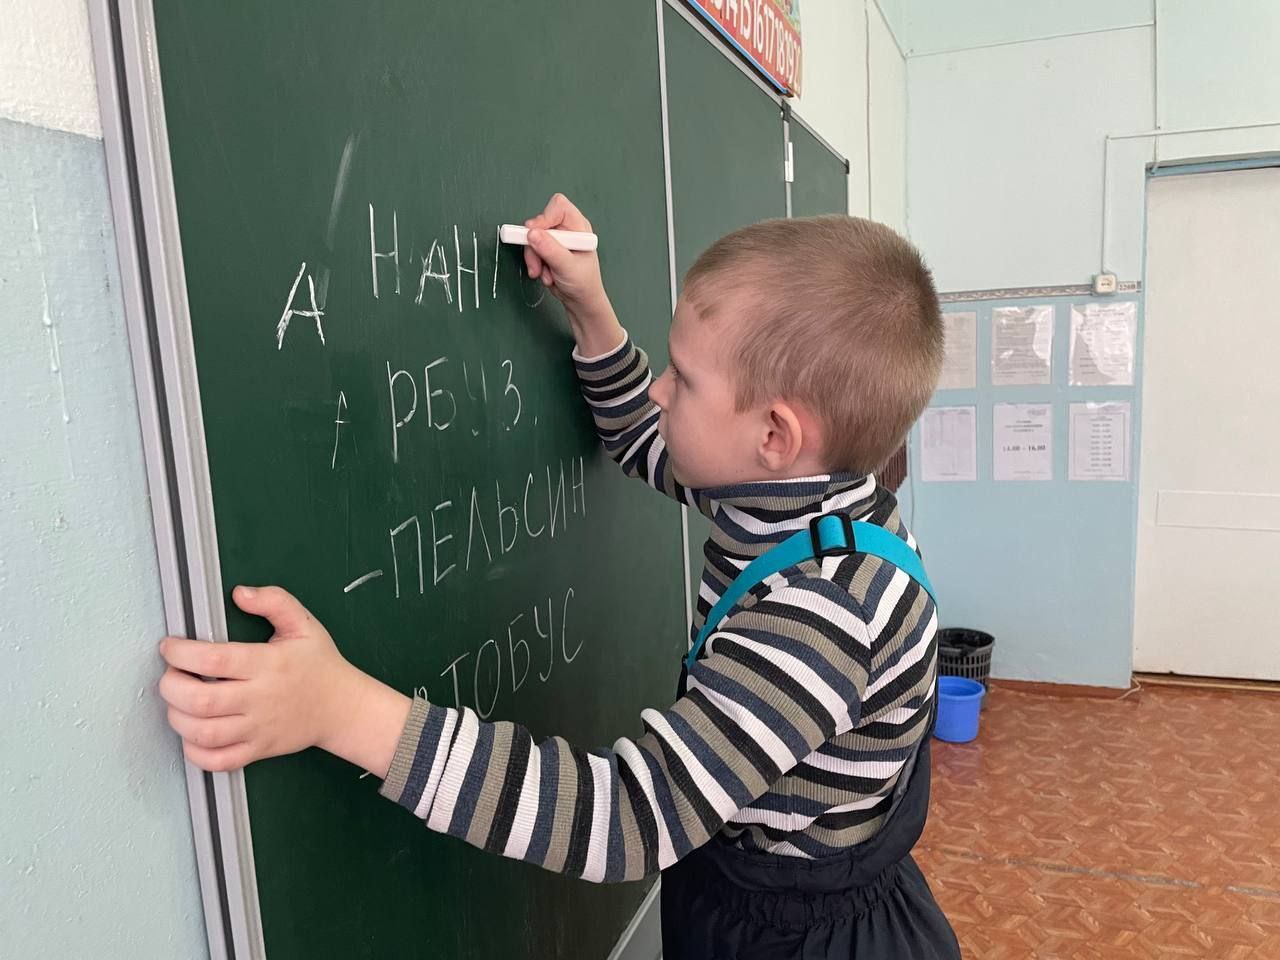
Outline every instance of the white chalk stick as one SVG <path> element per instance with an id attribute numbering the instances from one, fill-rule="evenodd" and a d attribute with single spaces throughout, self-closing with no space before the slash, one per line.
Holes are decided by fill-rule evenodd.
<path id="1" fill-rule="evenodd" d="M 590 252 L 598 249 L 598 236 L 590 232 L 571 231 L 553 229 L 546 231 L 568 250 Z M 528 245 L 528 227 L 510 224 L 501 224 L 499 232 L 499 237 L 502 243 L 518 245 Z"/>

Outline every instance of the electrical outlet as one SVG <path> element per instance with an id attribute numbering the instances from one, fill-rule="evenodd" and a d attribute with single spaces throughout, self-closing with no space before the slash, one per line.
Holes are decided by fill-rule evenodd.
<path id="1" fill-rule="evenodd" d="M 1112 273 L 1101 273 L 1094 276 L 1093 281 L 1093 292 L 1097 295 L 1104 295 L 1117 293 L 1117 276 Z"/>

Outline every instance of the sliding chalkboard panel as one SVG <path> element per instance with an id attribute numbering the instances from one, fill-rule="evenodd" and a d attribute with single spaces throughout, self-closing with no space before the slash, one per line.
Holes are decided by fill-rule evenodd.
<path id="1" fill-rule="evenodd" d="M 795 178 L 791 185 L 791 216 L 817 216 L 821 214 L 847 214 L 849 210 L 849 169 L 843 157 L 837 155 L 802 124 L 793 119 L 787 128 L 791 135 L 791 158 L 795 165 Z"/>
<path id="2" fill-rule="evenodd" d="M 496 225 L 531 215 L 555 189 L 571 195 L 594 220 L 610 291 L 626 325 L 662 361 L 670 311 L 655 9 L 652 3 L 424 3 L 418 0 L 155 1 L 156 30 L 223 584 L 281 582 L 313 610 L 354 664 L 404 690 L 424 685 L 430 697 L 594 747 L 639 731 L 639 709 L 670 700 L 684 632 L 678 508 L 620 473 L 603 456 L 571 371 L 569 335 L 558 308 L 521 274 L 517 252 L 496 246 Z M 646 885 L 596 888 L 433 835 L 346 764 L 314 751 L 249 767 L 245 777 L 266 953 L 269 957 L 603 957 L 644 895 Z M 263 639 L 264 627 L 227 605 L 232 638 Z"/>
<path id="3" fill-rule="evenodd" d="M 801 217 L 829 214 L 848 214 L 848 171 L 846 162 L 794 118 L 788 126 L 792 148 L 794 178 L 791 189 L 792 216 Z"/>

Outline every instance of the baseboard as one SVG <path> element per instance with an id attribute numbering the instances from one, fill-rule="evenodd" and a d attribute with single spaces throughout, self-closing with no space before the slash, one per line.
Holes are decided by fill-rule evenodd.
<path id="1" fill-rule="evenodd" d="M 1244 680 L 1172 674 L 1135 673 L 1134 681 L 1145 686 L 1166 686 L 1235 691 L 1255 692 L 1276 695 L 1280 695 L 1280 682 L 1260 680 Z"/>
<path id="2" fill-rule="evenodd" d="M 1131 685 L 1127 687 L 1111 687 L 993 678 L 989 682 L 993 688 L 1063 698 L 1118 699 L 1126 698 L 1140 691 L 1140 685 Z"/>
<path id="3" fill-rule="evenodd" d="M 661 960 L 660 889 L 661 881 L 659 877 L 654 883 L 635 914 L 622 933 L 617 943 L 609 955 L 608 960 Z"/>

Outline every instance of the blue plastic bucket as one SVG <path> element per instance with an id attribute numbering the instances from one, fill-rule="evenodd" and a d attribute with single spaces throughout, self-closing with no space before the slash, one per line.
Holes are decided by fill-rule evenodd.
<path id="1" fill-rule="evenodd" d="M 938 678 L 938 710 L 934 734 L 939 739 L 950 742 L 963 743 L 974 740 L 978 734 L 980 709 L 986 690 L 980 682 L 962 677 L 944 676 Z"/>

